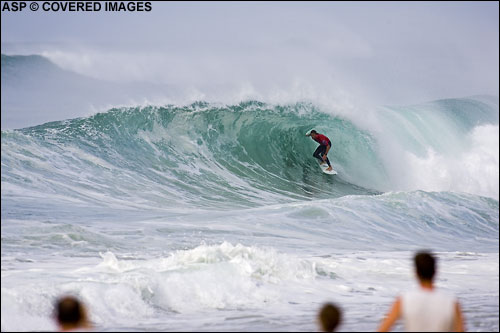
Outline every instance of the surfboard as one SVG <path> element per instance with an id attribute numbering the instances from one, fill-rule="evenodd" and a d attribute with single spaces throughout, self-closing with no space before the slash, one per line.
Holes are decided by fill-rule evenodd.
<path id="1" fill-rule="evenodd" d="M 326 163 L 325 163 L 322 165 L 318 163 L 318 164 L 324 173 L 327 174 L 333 175 L 337 174 L 337 170 L 336 172 L 332 167 L 332 170 L 330 171 L 325 170 L 328 168 L 328 164 Z"/>

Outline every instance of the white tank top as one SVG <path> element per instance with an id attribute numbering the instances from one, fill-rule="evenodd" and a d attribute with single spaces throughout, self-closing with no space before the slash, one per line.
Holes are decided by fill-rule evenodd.
<path id="1" fill-rule="evenodd" d="M 427 331 L 453 331 L 453 327 L 455 315 L 455 307 L 456 301 L 455 297 L 442 291 L 432 290 L 428 290 L 421 288 L 420 289 L 404 293 L 402 296 L 402 314 L 406 331 L 420 332 Z"/>

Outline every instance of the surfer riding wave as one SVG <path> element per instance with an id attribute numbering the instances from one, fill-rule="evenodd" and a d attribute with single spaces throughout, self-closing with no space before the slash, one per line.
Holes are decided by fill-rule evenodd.
<path id="1" fill-rule="evenodd" d="M 325 170 L 327 171 L 331 171 L 333 170 L 329 160 L 327 157 L 327 155 L 331 147 L 331 142 L 329 138 L 322 134 L 317 133 L 315 130 L 311 130 L 310 133 L 306 134 L 306 136 L 310 136 L 311 138 L 320 144 L 313 154 L 313 156 L 319 160 L 320 161 L 320 165 L 324 164 L 326 162 L 329 167 Z"/>

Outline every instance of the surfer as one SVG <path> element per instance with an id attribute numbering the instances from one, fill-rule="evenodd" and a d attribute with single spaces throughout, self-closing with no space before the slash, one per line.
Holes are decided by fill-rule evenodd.
<path id="1" fill-rule="evenodd" d="M 325 170 L 327 171 L 331 171 L 332 167 L 328 158 L 327 159 L 327 155 L 331 147 L 331 142 L 328 137 L 322 134 L 317 133 L 315 130 L 311 130 L 310 133 L 306 134 L 306 136 L 311 136 L 311 138 L 320 144 L 313 154 L 315 158 L 319 159 L 321 165 L 325 163 L 325 160 L 329 167 Z"/>

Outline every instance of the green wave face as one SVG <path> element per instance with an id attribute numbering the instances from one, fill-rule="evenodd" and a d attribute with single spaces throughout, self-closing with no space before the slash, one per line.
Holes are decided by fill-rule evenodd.
<path id="1" fill-rule="evenodd" d="M 375 152 L 376 144 L 372 137 L 345 120 L 319 112 L 314 106 L 307 104 L 273 106 L 258 102 L 247 102 L 231 106 L 216 106 L 205 103 L 197 103 L 184 107 L 171 106 L 115 109 L 89 117 L 50 123 L 17 131 L 2 133 L 3 148 L 2 160 L 7 165 L 19 164 L 22 169 L 31 164 L 34 169 L 28 171 L 44 181 L 34 181 L 35 188 L 43 192 L 46 185 L 55 189 L 62 182 L 76 182 L 69 176 L 68 169 L 87 177 L 84 184 L 91 191 L 102 191 L 116 197 L 144 198 L 141 192 L 155 193 L 154 197 L 146 194 L 147 200 L 164 205 L 194 202 L 205 205 L 251 206 L 295 200 L 335 197 L 351 194 L 377 193 L 345 180 L 372 173 L 384 174 Z M 310 127 L 330 137 L 333 144 L 329 157 L 339 174 L 333 177 L 322 173 L 312 155 L 317 146 L 316 142 L 304 135 Z M 58 164 L 58 168 L 36 168 L 35 164 L 43 160 L 51 165 Z M 9 154 L 17 150 L 18 155 Z M 54 161 L 46 157 L 55 156 Z M 367 170 L 366 165 L 374 166 Z M 74 187 L 82 186 L 81 182 Z"/>

